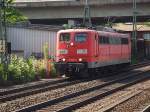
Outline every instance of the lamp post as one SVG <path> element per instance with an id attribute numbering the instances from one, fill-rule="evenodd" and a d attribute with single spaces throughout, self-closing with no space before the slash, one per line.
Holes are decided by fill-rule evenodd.
<path id="1" fill-rule="evenodd" d="M 133 0 L 133 27 L 132 40 L 132 61 L 135 62 L 136 62 L 137 56 L 137 7 L 136 0 Z"/>

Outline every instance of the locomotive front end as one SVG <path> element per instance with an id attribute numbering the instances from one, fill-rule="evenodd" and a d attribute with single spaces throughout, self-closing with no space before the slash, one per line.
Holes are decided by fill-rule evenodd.
<path id="1" fill-rule="evenodd" d="M 87 65 L 89 54 L 89 41 L 90 41 L 89 37 L 89 33 L 83 30 L 83 31 L 75 29 L 71 29 L 69 30 L 63 30 L 58 32 L 57 37 L 57 47 L 56 64 L 56 68 L 60 75 L 61 73 L 61 75 L 65 74 L 65 75 L 70 77 L 74 75 L 78 75 L 87 70 Z"/>

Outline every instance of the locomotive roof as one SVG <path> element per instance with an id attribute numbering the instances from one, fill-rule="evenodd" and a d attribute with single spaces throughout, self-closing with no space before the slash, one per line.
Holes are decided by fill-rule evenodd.
<path id="1" fill-rule="evenodd" d="M 73 32 L 71 31 L 78 32 L 85 32 L 89 31 L 92 32 L 96 30 L 88 29 L 67 29 L 65 30 L 61 30 L 58 32 Z"/>
<path id="2" fill-rule="evenodd" d="M 98 31 L 97 32 L 102 34 L 100 35 L 104 35 L 109 33 L 110 34 L 115 35 L 115 34 L 127 37 L 130 35 L 128 34 L 127 34 L 116 32 L 110 32 L 102 31 Z"/>
<path id="3" fill-rule="evenodd" d="M 72 32 L 97 32 L 103 34 L 101 35 L 110 34 L 115 35 L 116 34 L 121 35 L 127 37 L 130 35 L 122 33 L 116 32 L 111 32 L 103 31 L 99 31 L 92 29 L 67 29 L 65 30 L 60 30 L 59 33 L 69 32 L 67 33 Z"/>

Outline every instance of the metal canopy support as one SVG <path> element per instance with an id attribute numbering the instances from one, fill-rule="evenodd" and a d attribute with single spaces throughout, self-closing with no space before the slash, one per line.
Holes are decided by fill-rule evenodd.
<path id="1" fill-rule="evenodd" d="M 137 56 L 137 7 L 136 0 L 133 0 L 133 27 L 132 40 L 132 56 L 133 60 L 136 60 Z"/>
<path id="2" fill-rule="evenodd" d="M 92 27 L 91 17 L 90 12 L 90 8 L 88 2 L 88 0 L 86 0 L 84 11 L 84 15 L 83 24 L 84 25 L 87 27 Z"/>
<path id="3" fill-rule="evenodd" d="M 6 31 L 6 13 L 4 9 L 5 9 L 6 3 L 5 5 L 5 0 L 0 0 L 0 63 L 3 63 L 7 69 L 8 62 L 7 59 L 8 61 L 7 56 L 7 46 Z"/>
<path id="4" fill-rule="evenodd" d="M 2 10 L 3 6 L 3 2 L 4 1 L 0 0 L 0 50 L 4 49 L 3 48 L 4 32 L 3 34 L 3 14 Z M 0 52 L 0 63 L 4 62 L 3 61 L 4 53 L 2 52 Z"/>

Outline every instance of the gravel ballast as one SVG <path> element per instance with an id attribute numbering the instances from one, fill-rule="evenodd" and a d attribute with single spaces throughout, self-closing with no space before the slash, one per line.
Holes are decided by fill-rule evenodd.
<path id="1" fill-rule="evenodd" d="M 69 86 L 62 88 L 41 93 L 29 96 L 28 96 L 21 98 L 11 101 L 8 101 L 4 103 L 0 104 L 0 112 L 11 112 L 25 107 L 33 105 L 39 103 L 47 101 L 51 99 L 51 100 L 59 97 L 67 95 L 73 93 L 86 89 L 90 87 L 94 87 L 98 85 L 103 84 L 107 82 L 112 80 L 113 79 L 105 80 L 97 79 L 99 80 L 95 80 L 86 82 L 79 83 Z M 118 75 L 117 78 L 119 77 Z M 144 72 L 144 69 L 143 70 Z"/>
<path id="2" fill-rule="evenodd" d="M 149 101 L 150 101 L 150 80 L 143 82 L 132 86 L 120 91 L 108 96 L 103 98 L 104 99 L 97 99 L 97 101 L 96 101 L 77 110 L 74 111 L 77 112 L 100 112 L 104 110 L 108 107 L 108 106 L 113 105 L 118 102 L 122 99 L 129 96 L 130 95 L 137 93 L 140 93 L 138 94 L 134 97 L 128 100 L 124 103 L 117 106 L 110 111 L 113 112 L 133 112 L 141 103 L 141 105 Z"/>
<path id="3" fill-rule="evenodd" d="M 50 99 L 58 98 L 58 97 L 73 93 L 74 92 L 83 90 L 90 87 L 94 87 L 96 85 L 102 83 L 106 83 L 103 81 L 99 80 L 95 80 L 93 81 L 85 82 L 77 84 L 63 88 L 59 88 L 59 89 L 48 91 L 46 92 L 33 95 L 18 99 L 11 101 L 9 101 L 5 103 L 0 104 L 0 112 L 11 112 L 22 108 L 28 106 L 42 102 L 44 102 Z"/>
<path id="4" fill-rule="evenodd" d="M 33 86 L 46 83 L 51 82 L 58 81 L 59 80 L 63 80 L 63 78 L 58 78 L 54 79 L 42 79 L 38 81 L 30 82 L 18 85 L 7 86 L 5 87 L 0 87 L 0 92 L 3 92 L 15 89 L 22 88 L 26 87 Z"/>
<path id="5" fill-rule="evenodd" d="M 124 103 L 121 104 L 112 109 L 110 112 L 138 112 L 138 109 L 144 105 L 146 104 L 150 104 L 150 89 L 144 91 L 143 92 L 129 100 Z"/>

